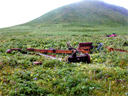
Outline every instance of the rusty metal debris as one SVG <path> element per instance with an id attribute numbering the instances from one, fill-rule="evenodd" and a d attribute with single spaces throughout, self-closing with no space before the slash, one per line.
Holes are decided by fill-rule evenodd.
<path id="1" fill-rule="evenodd" d="M 40 55 L 53 59 L 57 59 L 61 61 L 63 59 L 61 58 L 57 58 L 54 56 L 55 57 L 46 55 L 45 54 L 50 53 L 54 53 L 69 54 L 73 54 L 68 58 L 68 62 L 85 62 L 90 63 L 90 57 L 88 53 L 89 53 L 92 48 L 92 42 L 83 43 L 79 43 L 79 47 L 77 49 L 72 47 L 71 46 L 67 41 L 67 44 L 69 48 L 68 49 L 70 50 L 63 50 L 49 49 L 39 49 L 29 48 L 25 49 L 28 51 L 39 52 L 41 53 L 36 53 L 36 55 Z M 11 48 L 13 49 L 9 49 L 5 52 L 10 53 L 13 51 L 19 51 L 23 53 L 27 53 L 28 52 L 21 50 L 23 49 L 15 48 Z M 84 55 L 77 56 L 76 53 L 79 52 L 86 54 Z M 41 62 L 34 62 L 34 64 L 41 64 Z M 44 54 L 40 54 L 43 53 L 44 53 Z"/>

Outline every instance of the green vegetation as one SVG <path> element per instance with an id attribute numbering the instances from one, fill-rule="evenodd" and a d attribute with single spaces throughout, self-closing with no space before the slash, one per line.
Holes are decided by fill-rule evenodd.
<path id="1" fill-rule="evenodd" d="M 40 27 L 44 27 L 49 26 L 52 24 L 57 25 L 60 27 L 60 23 L 62 27 L 73 26 L 89 26 L 87 27 L 102 26 L 116 27 L 123 26 L 128 26 L 128 10 L 124 8 L 117 6 L 112 5 L 104 3 L 105 2 L 94 0 L 83 0 L 83 1 L 76 3 L 61 7 L 54 10 L 45 14 L 38 18 L 32 21 L 27 23 L 26 25 L 28 25 L 28 24 L 32 26 Z"/>
<path id="2" fill-rule="evenodd" d="M 128 96 L 128 53 L 124 52 L 116 52 L 118 51 L 109 52 L 105 47 L 107 46 L 120 49 L 128 50 L 128 27 L 127 16 L 122 14 L 125 11 L 118 11 L 122 13 L 115 12 L 107 8 L 108 13 L 104 14 L 106 11 L 103 14 L 97 12 L 96 8 L 101 7 L 101 12 L 103 12 L 106 7 L 96 5 L 99 3 L 94 2 L 92 6 L 88 9 L 87 7 L 86 9 L 90 14 L 88 19 L 84 19 L 84 14 L 81 6 L 81 13 L 79 13 L 80 10 L 75 10 L 77 11 L 70 14 L 60 15 L 55 12 L 64 13 L 58 9 L 49 13 L 48 13 L 43 16 L 25 24 L 20 25 L 8 28 L 4 28 L 0 29 L 0 96 L 33 96 L 78 96 L 76 95 L 83 96 Z M 25 51 L 27 47 L 28 48 L 49 49 L 48 48 L 52 47 L 56 49 L 67 49 L 67 41 L 75 48 L 77 48 L 80 42 L 92 42 L 94 46 L 98 46 L 96 42 L 103 43 L 101 50 L 97 51 L 95 47 L 89 55 L 91 56 L 91 63 L 87 64 L 83 62 L 75 63 L 68 63 L 65 59 L 70 55 L 64 54 L 54 54 L 59 57 L 63 58 L 63 62 L 56 60 L 52 60 L 48 58 L 41 56 L 27 54 L 23 54 L 19 52 L 14 51 L 10 54 L 6 53 L 6 50 L 12 48 L 21 48 Z M 42 65 L 33 65 L 33 61 L 43 61 Z M 115 33 L 119 36 L 109 38 L 105 36 L 111 34 Z M 73 11 L 72 7 L 76 5 L 69 5 L 65 7 L 72 9 L 68 11 Z M 78 17 L 74 17 L 77 12 L 80 17 L 76 19 Z M 93 9 L 98 15 L 92 14 Z M 89 2 L 86 6 L 91 6 Z M 109 16 L 114 18 L 104 18 Z M 97 21 L 102 22 L 97 24 Z M 65 17 L 64 22 L 62 19 Z M 63 6 L 61 9 L 65 9 Z M 65 15 L 71 15 L 66 17 Z M 98 17 L 100 14 L 102 17 Z M 114 9 L 115 7 L 110 6 Z M 57 14 L 51 14 L 55 13 Z M 92 21 L 89 20 L 92 19 Z"/>
<path id="3" fill-rule="evenodd" d="M 128 85 L 128 69 L 127 71 L 128 65 L 128 53 L 124 53 L 113 51 L 115 52 L 110 52 L 104 47 L 106 46 L 123 49 L 128 50 L 128 39 L 127 41 L 128 36 L 127 32 L 128 28 L 126 27 L 118 27 L 114 28 L 114 27 L 110 28 L 106 27 L 94 27 L 96 28 L 90 27 L 76 27 L 66 28 L 44 27 L 37 30 L 37 28 L 24 26 L 16 26 L 0 30 L 0 88 L 0 94 L 13 96 L 16 95 L 49 95 L 66 95 L 70 96 L 77 95 L 101 95 L 103 94 L 109 96 L 110 94 L 114 96 L 121 95 L 127 96 L 128 92 L 127 93 Z M 22 49 L 31 48 L 46 49 L 52 47 L 56 49 L 67 49 L 66 42 L 70 42 L 73 47 L 77 48 L 80 42 L 93 42 L 93 45 L 99 46 L 95 43 L 100 42 L 104 43 L 103 48 L 99 52 L 95 51 L 96 48 L 91 51 L 94 51 L 90 54 L 91 58 L 91 64 L 81 63 L 83 62 L 77 63 L 69 63 L 65 61 L 61 62 L 57 60 L 52 60 L 48 58 L 42 56 L 32 55 L 25 55 L 19 52 L 13 51 L 12 54 L 6 54 L 6 50 L 10 48 L 24 48 Z M 109 38 L 104 34 L 111 34 L 116 32 L 118 35 L 117 37 Z M 41 65 L 34 65 L 31 63 L 35 61 L 41 61 L 44 63 Z M 65 58 L 68 56 L 65 54 L 55 54 L 59 57 Z"/>

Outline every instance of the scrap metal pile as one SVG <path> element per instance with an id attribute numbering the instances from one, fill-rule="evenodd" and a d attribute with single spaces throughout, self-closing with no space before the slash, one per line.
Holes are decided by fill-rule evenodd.
<path id="1" fill-rule="evenodd" d="M 93 46 L 92 47 L 92 42 L 83 43 L 79 43 L 79 47 L 77 49 L 72 47 L 71 46 L 67 41 L 68 49 L 69 50 L 57 50 L 52 48 L 48 49 L 40 49 L 28 48 L 25 50 L 35 52 L 39 52 L 41 53 L 36 53 L 36 55 L 42 55 L 46 57 L 50 57 L 49 58 L 61 60 L 61 58 L 57 58 L 54 56 L 45 55 L 45 54 L 50 53 L 54 53 L 67 54 L 71 54 L 71 56 L 69 56 L 67 61 L 70 62 L 81 62 L 90 63 L 91 61 L 90 62 L 90 57 L 88 53 L 89 53 Z M 14 49 L 9 49 L 8 48 L 7 53 L 11 53 L 13 51 L 18 51 L 23 53 L 27 53 L 28 52 L 21 50 L 23 49 L 16 48 L 12 48 Z M 78 54 L 80 52 L 85 54 L 83 55 L 77 56 L 77 52 Z M 35 62 L 38 63 L 42 63 L 40 62 Z M 39 54 L 42 53 L 44 54 Z"/>
<path id="2" fill-rule="evenodd" d="M 91 61 L 90 62 L 90 57 L 89 53 L 92 48 L 93 50 L 92 42 L 89 42 L 79 43 L 79 45 L 77 49 L 72 47 L 71 46 L 67 41 L 68 50 L 58 50 L 53 48 L 47 49 L 41 49 L 27 48 L 26 51 L 22 51 L 24 50 L 17 48 L 9 49 L 8 48 L 7 53 L 11 53 L 13 51 L 18 51 L 24 54 L 24 53 L 27 54 L 27 52 L 37 52 L 33 54 L 40 55 L 53 59 L 57 59 L 61 61 L 63 59 L 61 58 L 56 58 L 56 55 L 47 55 L 47 53 L 53 53 L 66 54 L 70 54 L 72 55 L 68 57 L 67 61 L 70 62 L 81 62 L 90 63 Z M 110 51 L 117 51 L 124 52 L 128 52 L 128 51 L 120 49 L 116 49 L 108 47 L 104 47 L 106 48 Z M 102 47 L 103 43 L 98 43 L 99 45 L 97 49 L 98 52 L 101 47 Z M 77 53 L 83 53 L 84 55 L 77 56 Z M 42 62 L 33 62 L 36 64 L 42 64 Z M 113 36 L 118 36 L 114 34 L 113 34 Z M 109 37 L 111 37 L 110 35 Z"/>

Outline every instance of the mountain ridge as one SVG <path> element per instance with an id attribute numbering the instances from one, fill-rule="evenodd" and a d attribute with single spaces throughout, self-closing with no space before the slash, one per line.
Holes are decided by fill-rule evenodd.
<path id="1" fill-rule="evenodd" d="M 79 25 L 84 26 L 82 25 L 89 26 L 101 25 L 106 26 L 128 26 L 128 10 L 122 7 L 116 6 L 117 5 L 108 4 L 102 1 L 98 1 L 92 0 L 90 1 L 84 0 L 79 2 L 70 4 L 65 6 L 60 7 L 45 14 L 25 24 L 29 24 L 33 26 L 40 26 L 40 27 L 52 25 L 56 24 L 67 25 Z"/>

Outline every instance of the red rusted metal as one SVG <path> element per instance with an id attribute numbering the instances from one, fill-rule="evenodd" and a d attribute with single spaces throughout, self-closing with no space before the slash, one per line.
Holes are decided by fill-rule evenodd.
<path id="1" fill-rule="evenodd" d="M 121 49 L 116 49 L 108 47 L 106 47 L 110 52 L 113 51 L 117 51 L 124 52 L 128 52 L 128 51 Z"/>
<path id="2" fill-rule="evenodd" d="M 92 48 L 92 43 L 91 42 L 83 43 L 79 43 L 79 47 L 76 49 L 72 47 L 71 46 L 67 41 L 67 45 L 69 46 L 69 50 L 58 50 L 51 48 L 53 49 L 41 49 L 27 48 L 27 51 L 31 51 L 43 53 L 58 53 L 67 54 L 71 54 L 73 55 L 69 57 L 68 60 L 70 62 L 85 62 L 90 63 L 90 56 L 87 54 L 89 53 L 91 48 Z M 13 48 L 13 49 L 9 49 L 8 48 L 7 53 L 10 53 L 14 50 L 15 51 L 19 51 L 23 53 L 24 53 L 26 52 L 22 51 L 22 49 L 17 48 Z M 85 55 L 77 56 L 76 53 L 79 52 L 85 53 Z M 54 57 L 49 56 L 47 54 L 47 56 L 43 54 L 43 55 L 43 56 L 48 57 L 54 59 L 56 59 L 58 58 L 55 58 L 55 54 Z M 34 62 L 34 64 L 42 64 L 42 62 Z M 36 53 L 38 55 L 42 55 L 42 54 Z M 61 58 L 60 58 L 57 60 L 61 60 Z"/>
<path id="3" fill-rule="evenodd" d="M 93 48 L 92 47 L 92 42 L 89 42 L 85 43 L 79 43 L 79 45 L 78 50 L 82 50 L 90 48 L 89 49 Z"/>
<path id="4" fill-rule="evenodd" d="M 89 53 L 92 48 L 92 42 L 89 42 L 85 43 L 79 43 L 79 46 L 77 50 L 83 53 Z"/>
<path id="5" fill-rule="evenodd" d="M 84 54 L 86 55 L 75 56 L 73 55 L 69 57 L 68 58 L 68 62 L 81 62 L 90 63 L 91 61 L 90 62 L 90 57 L 88 53 Z"/>
<path id="6" fill-rule="evenodd" d="M 28 48 L 27 51 L 33 51 L 43 53 L 60 53 L 71 54 L 72 52 L 72 50 L 61 50 L 51 49 L 53 50 L 49 49 L 38 49 Z"/>
<path id="7" fill-rule="evenodd" d="M 117 33 L 113 33 L 112 35 L 106 35 L 106 37 L 114 37 L 119 36 L 115 34 Z"/>
<path id="8" fill-rule="evenodd" d="M 72 50 L 76 50 L 83 53 L 89 53 L 91 48 L 92 48 L 92 43 L 90 42 L 86 43 L 79 43 L 79 45 L 78 49 L 72 48 L 70 45 L 69 43 L 69 45 L 71 50 L 63 50 L 49 49 L 37 49 L 31 48 L 27 48 L 27 51 L 33 51 L 43 53 L 60 53 L 65 54 L 63 53 L 68 54 L 72 54 Z M 16 51 L 22 51 L 22 49 L 16 48 L 12 48 L 14 49 L 9 49 L 8 48 L 7 53 L 11 53 L 13 50 Z M 67 42 L 67 44 L 68 44 L 68 43 Z"/>
<path id="9" fill-rule="evenodd" d="M 5 52 L 10 53 L 14 50 L 15 51 L 21 51 L 21 49 L 17 48 L 12 48 L 14 49 L 9 49 Z"/>

